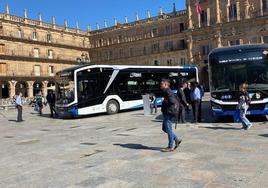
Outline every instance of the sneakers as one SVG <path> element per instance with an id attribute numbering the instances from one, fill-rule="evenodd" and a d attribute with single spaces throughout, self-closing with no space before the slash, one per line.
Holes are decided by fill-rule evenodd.
<path id="1" fill-rule="evenodd" d="M 252 124 L 248 125 L 250 126 L 245 127 L 245 130 L 249 130 L 252 126 Z"/>
<path id="2" fill-rule="evenodd" d="M 161 152 L 173 152 L 175 150 L 172 148 L 166 147 L 168 148 L 165 148 L 161 149 Z"/>
<path id="3" fill-rule="evenodd" d="M 175 141 L 175 145 L 174 150 L 176 150 L 178 148 L 182 141 L 181 139 L 176 139 Z"/>

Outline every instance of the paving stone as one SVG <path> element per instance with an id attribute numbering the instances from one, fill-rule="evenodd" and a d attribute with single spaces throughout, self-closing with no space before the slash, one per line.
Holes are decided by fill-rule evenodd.
<path id="1" fill-rule="evenodd" d="M 267 159 L 268 153 L 268 124 L 264 122 L 254 123 L 254 127 L 248 131 L 241 131 L 241 124 L 208 122 L 197 125 L 179 125 L 175 132 L 183 138 L 183 142 L 175 152 L 169 153 L 163 153 L 159 150 L 166 146 L 168 142 L 166 134 L 161 131 L 161 116 L 143 116 L 141 111 L 134 111 L 117 114 L 112 116 L 100 115 L 87 118 L 65 120 L 42 117 L 30 113 L 31 109 L 27 107 L 23 109 L 25 121 L 20 124 L 7 120 L 16 118 L 16 110 L 0 111 L 5 115 L 0 117 L 0 187 L 44 188 L 48 187 L 93 188 L 129 188 L 156 188 L 160 187 L 189 188 L 264 188 L 268 187 L 268 163 Z M 48 109 L 44 109 L 44 113 L 48 113 Z"/>

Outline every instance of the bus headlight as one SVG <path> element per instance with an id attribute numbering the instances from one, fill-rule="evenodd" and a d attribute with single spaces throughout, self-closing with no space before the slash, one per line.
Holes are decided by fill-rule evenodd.
<path id="1" fill-rule="evenodd" d="M 220 105 L 213 104 L 212 106 L 212 110 L 215 111 L 223 110 L 222 109 Z"/>
<path id="2" fill-rule="evenodd" d="M 255 97 L 256 95 L 256 99 L 260 99 L 261 98 L 261 94 L 260 93 L 256 93 Z"/>

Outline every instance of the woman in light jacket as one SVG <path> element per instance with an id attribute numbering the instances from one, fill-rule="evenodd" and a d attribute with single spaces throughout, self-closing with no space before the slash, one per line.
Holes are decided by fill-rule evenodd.
<path id="1" fill-rule="evenodd" d="M 251 128 L 252 127 L 252 123 L 247 119 L 246 114 L 250 104 L 251 100 L 248 94 L 247 89 L 248 85 L 245 83 L 244 83 L 239 86 L 239 95 L 238 108 L 240 111 L 240 116 L 242 123 L 244 131 L 245 130 L 247 130 Z"/>

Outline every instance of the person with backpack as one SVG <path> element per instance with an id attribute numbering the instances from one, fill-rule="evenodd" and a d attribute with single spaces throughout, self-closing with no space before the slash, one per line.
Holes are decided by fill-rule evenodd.
<path id="1" fill-rule="evenodd" d="M 179 112 L 178 121 L 182 123 L 183 125 L 186 121 L 185 120 L 185 114 L 187 107 L 188 109 L 189 104 L 187 102 L 185 95 L 184 90 L 187 86 L 188 85 L 184 82 L 182 82 L 179 87 L 178 92 L 177 90 L 177 95 L 180 101 L 180 108 Z"/>
<path id="2" fill-rule="evenodd" d="M 170 81 L 166 79 L 163 79 L 161 83 L 161 88 L 163 91 L 163 95 L 162 108 L 161 110 L 163 114 L 163 120 L 162 129 L 168 136 L 168 147 L 166 148 L 161 149 L 162 152 L 171 152 L 178 148 L 178 147 L 182 141 L 182 139 L 178 138 L 174 133 L 172 129 L 172 119 L 179 111 L 179 102 L 176 94 L 174 94 L 170 88 Z M 175 146 L 173 149 L 173 145 L 175 141 Z"/>
<path id="3" fill-rule="evenodd" d="M 252 127 L 252 123 L 247 119 L 246 114 L 250 104 L 251 100 L 247 91 L 247 87 L 248 87 L 246 83 L 244 83 L 240 85 L 239 88 L 238 108 L 240 112 L 240 116 L 242 123 L 243 129 L 246 130 L 250 129 Z"/>
<path id="4" fill-rule="evenodd" d="M 35 97 L 35 100 L 38 111 L 40 115 L 42 115 L 42 111 L 44 102 L 44 98 L 41 91 L 39 92 L 38 93 Z"/>

